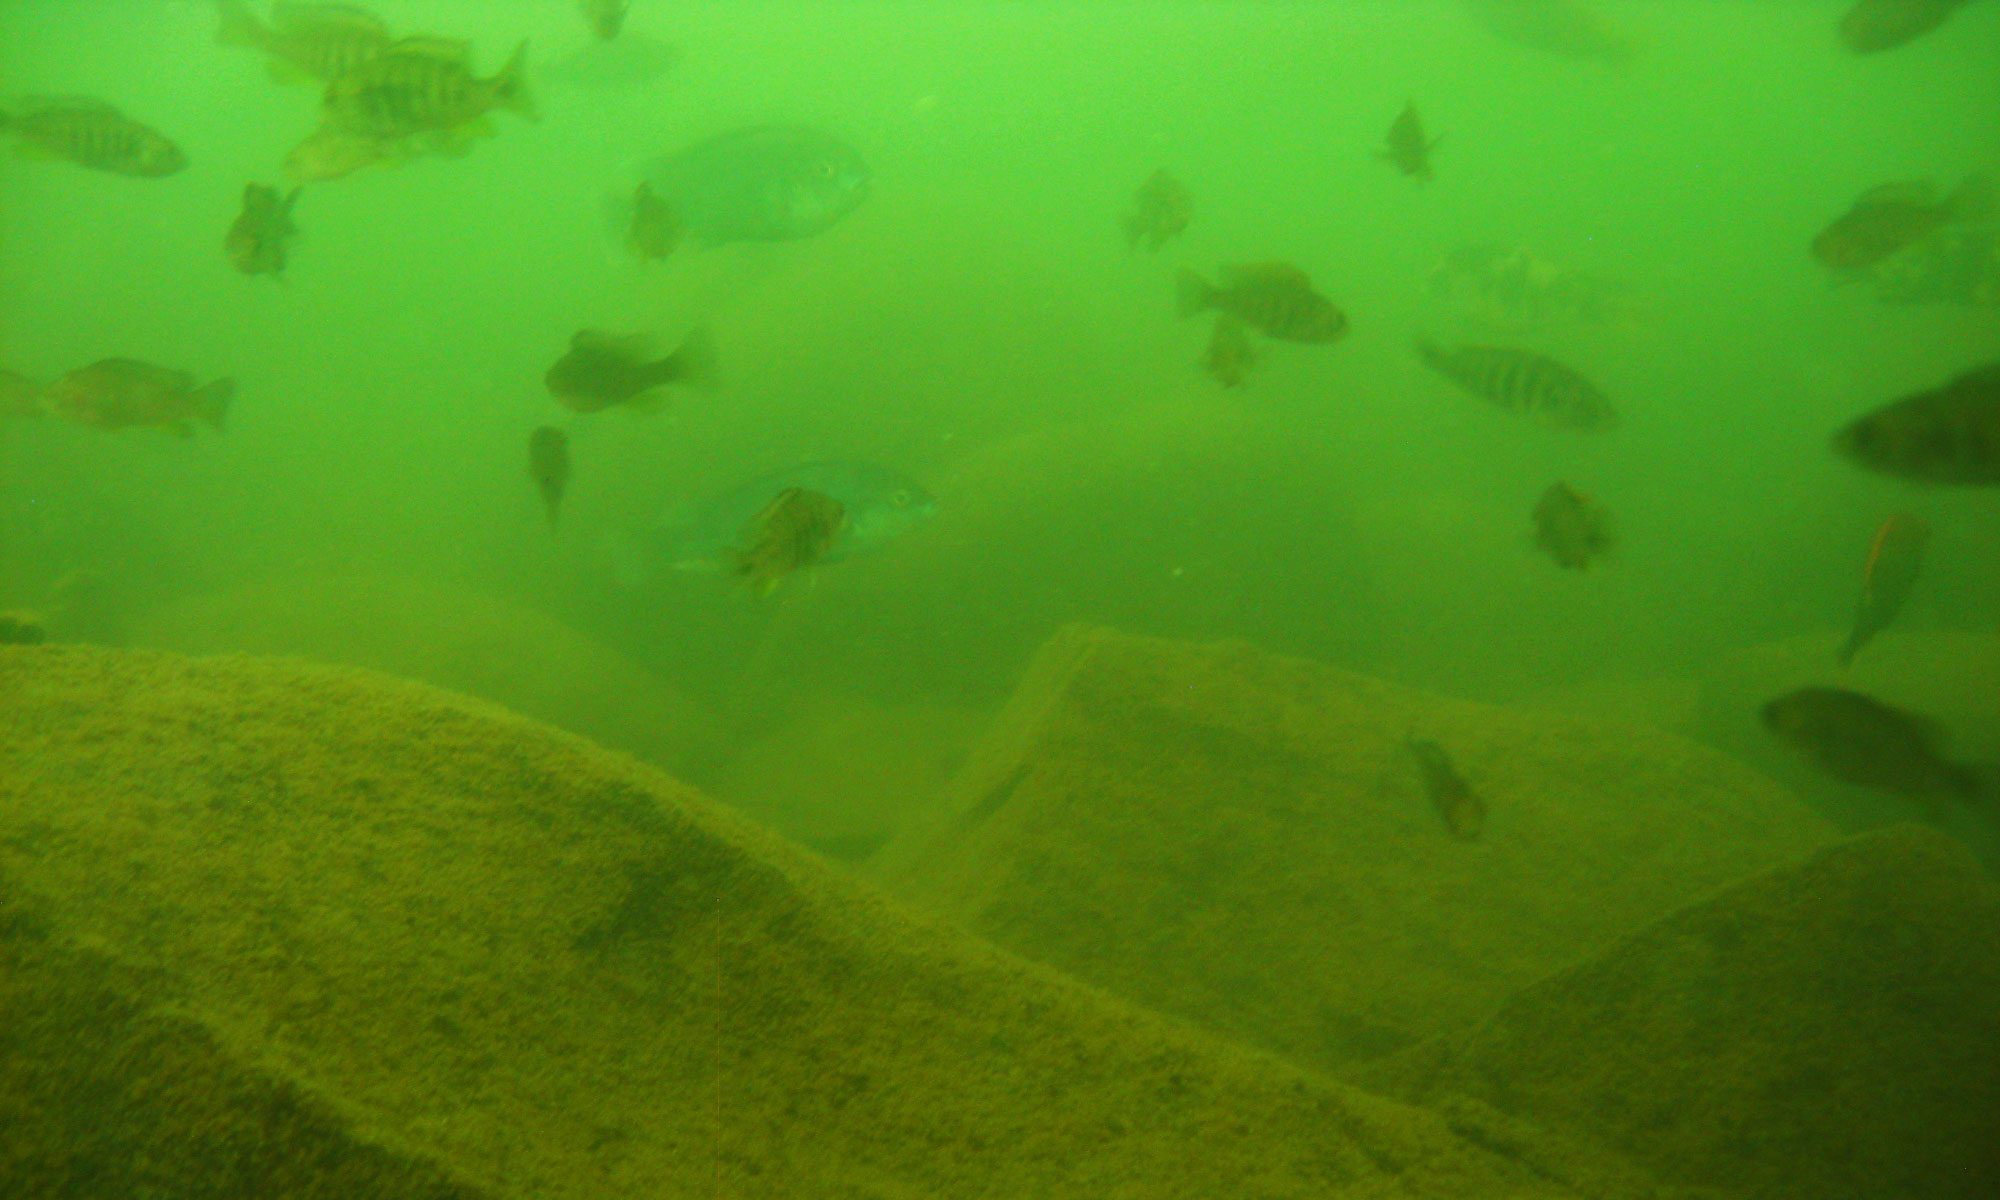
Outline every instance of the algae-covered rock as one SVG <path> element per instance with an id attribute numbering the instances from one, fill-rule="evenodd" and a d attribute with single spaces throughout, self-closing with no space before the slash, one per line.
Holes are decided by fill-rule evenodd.
<path id="1" fill-rule="evenodd" d="M 1469 1100 L 1612 1146 L 1667 1181 L 1724 1190 L 1759 1200 L 1988 1200 L 2000 1190 L 2000 888 L 1940 832 L 1907 825 L 1834 846 L 1803 866 L 1778 869 L 1625 939 L 1602 956 L 1526 990 L 1479 1031 L 1421 1047 L 1364 1071 L 1363 1080 L 1446 1110 Z"/>
<path id="2" fill-rule="evenodd" d="M 1189 645 L 1072 626 L 1042 651 L 1004 715 L 961 775 L 936 827 L 913 832 L 883 852 L 881 871 L 894 887 L 1014 949 L 1141 1002 L 1330 1069 L 1395 1051 L 1421 1037 L 1471 1027 L 1515 989 L 1722 885 L 1805 855 L 1831 838 L 1829 827 L 1782 789 L 1723 757 L 1671 734 L 1449 700 L 1322 665 L 1269 655 L 1239 644 Z M 1409 738 L 1437 741 L 1490 810 L 1477 842 L 1455 841 L 1428 800 Z"/>
<path id="3" fill-rule="evenodd" d="M 75 1200 L 431 1196 L 450 1186 L 500 1198 L 619 1200 L 636 1196 L 810 1200 L 1208 1200 L 1435 1200 L 1476 1195 L 1528 1200 L 1640 1200 L 1638 1187 L 1582 1191 L 1452 1133 L 1442 1117 L 1355 1091 L 1150 1015 L 947 929 L 928 926 L 641 764 L 479 702 L 347 669 L 254 659 L 40 646 L 0 649 L 0 879 L 36 919 L 0 927 L 15 956 L 24 937 L 106 969 L 83 978 L 59 964 L 39 1011 L 96 987 L 115 998 L 103 1019 L 0 1025 L 0 1113 L 38 1102 L 54 1079 L 96 1080 L 74 1102 L 172 1092 L 174 1057 L 209 1057 L 221 1159 L 161 1152 L 143 1188 L 76 1175 L 64 1127 L 38 1123 L 12 1144 L 7 1195 Z M 249 1076 L 324 1120 L 325 1137 L 255 1122 L 261 1099 L 228 1091 Z M 343 1156 L 377 1154 L 418 1174 L 403 1193 L 336 1171 Z M 104 1056 L 136 1021 L 174 1030 L 188 1050 Z M 231 1155 L 263 1153 L 292 1173 L 286 1186 L 240 1191 Z M 88 1073 L 49 1076 L 47 1059 L 81 1060 Z M 169 1122 L 130 1149 L 149 1161 Z"/>

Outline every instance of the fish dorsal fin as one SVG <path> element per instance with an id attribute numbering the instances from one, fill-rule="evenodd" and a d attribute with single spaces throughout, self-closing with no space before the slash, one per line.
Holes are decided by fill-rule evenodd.
<path id="1" fill-rule="evenodd" d="M 1311 287 L 1309 277 L 1301 269 L 1288 263 L 1268 262 L 1262 263 L 1232 265 L 1222 268 L 1220 273 L 1226 287 L 1309 291 Z"/>
<path id="2" fill-rule="evenodd" d="M 471 45 L 469 41 L 429 35 L 419 35 L 404 38 L 394 43 L 387 52 L 405 56 L 424 57 L 461 66 L 469 66 L 471 58 Z"/>
<path id="3" fill-rule="evenodd" d="M 581 330 L 573 335 L 571 346 L 574 351 L 609 356 L 634 363 L 647 361 L 653 354 L 653 340 L 646 334 L 619 335 L 595 330 Z"/>
<path id="4" fill-rule="evenodd" d="M 344 30 L 388 38 L 388 27 L 379 17 L 357 6 L 337 3 L 300 3 L 293 0 L 280 0 L 272 6 L 271 21 L 273 26 L 289 34 L 309 34 L 323 31 Z"/>
<path id="5" fill-rule="evenodd" d="M 1888 205 L 1914 205 L 1929 206 L 1939 203 L 1939 194 L 1936 185 L 1931 180 L 1907 180 L 1883 184 L 1865 191 L 1856 201 L 1856 207 L 1878 207 Z"/>

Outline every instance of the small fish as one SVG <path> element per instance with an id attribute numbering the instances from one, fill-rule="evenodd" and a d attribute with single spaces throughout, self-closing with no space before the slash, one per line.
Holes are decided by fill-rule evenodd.
<path id="1" fill-rule="evenodd" d="M 1861 600 L 1850 634 L 1839 653 L 1840 666 L 1849 667 L 1856 655 L 1872 638 L 1893 623 L 1910 594 L 1921 571 L 1929 530 L 1928 524 L 1911 514 L 1898 513 L 1885 520 L 1875 534 L 1864 567 Z"/>
<path id="2" fill-rule="evenodd" d="M 1418 112 L 1410 101 L 1390 128 L 1384 148 L 1378 152 L 1378 157 L 1395 165 L 1400 172 L 1421 181 L 1428 181 L 1434 176 L 1428 158 L 1439 142 L 1426 137 Z"/>
<path id="3" fill-rule="evenodd" d="M 1236 387 L 1243 383 L 1250 367 L 1254 365 L 1256 356 L 1242 322 L 1227 313 L 1218 313 L 1203 361 L 1204 368 L 1225 387 Z"/>
<path id="4" fill-rule="evenodd" d="M 570 348 L 545 374 L 546 387 L 565 407 L 580 413 L 593 413 L 622 404 L 651 409 L 663 402 L 662 390 L 669 384 L 703 385 L 713 373 L 713 350 L 704 332 L 690 333 L 672 354 L 653 360 L 650 340 L 643 335 L 621 336 L 586 330 L 573 335 Z"/>
<path id="5" fill-rule="evenodd" d="M 65 160 L 87 168 L 136 177 L 165 177 L 186 168 L 188 160 L 176 144 L 148 126 L 127 117 L 106 102 L 84 97 L 33 97 L 17 101 L 0 112 L 0 129 L 20 137 L 30 152 Z"/>
<path id="6" fill-rule="evenodd" d="M 249 275 L 264 274 L 281 275 L 287 261 L 286 241 L 298 231 L 290 216 L 301 191 L 296 188 L 283 197 L 275 188 L 254 183 L 246 184 L 241 211 L 225 238 L 225 252 L 238 271 Z"/>
<path id="7" fill-rule="evenodd" d="M 1826 265 L 1839 270 L 1864 270 L 1953 222 L 1981 219 L 1994 208 L 1994 186 L 1988 176 L 1976 174 L 1967 177 L 1952 195 L 1941 198 L 1930 181 L 1906 181 L 1882 185 L 1861 195 L 1850 209 L 1816 236 L 1811 247 L 1813 255 Z"/>
<path id="8" fill-rule="evenodd" d="M 27 417 L 40 416 L 44 410 L 43 397 L 45 389 L 38 381 L 0 367 L 0 417 Z"/>
<path id="9" fill-rule="evenodd" d="M 571 463 L 568 436 L 562 429 L 544 425 L 533 430 L 529 442 L 529 459 L 530 473 L 543 499 L 551 529 L 557 524 L 560 506 L 571 472 Z"/>
<path id="10" fill-rule="evenodd" d="M 484 80 L 472 74 L 466 42 L 430 37 L 403 38 L 335 79 L 327 90 L 324 104 L 327 127 L 352 136 L 391 139 L 465 128 L 495 109 L 506 108 L 531 121 L 538 117 L 526 78 L 526 42 L 520 44 L 499 72 Z"/>
<path id="11" fill-rule="evenodd" d="M 1599 505 L 1562 482 L 1556 482 L 1543 493 L 1533 511 L 1537 544 L 1563 569 L 1581 570 L 1610 550 L 1612 540 L 1608 515 Z"/>
<path id="12" fill-rule="evenodd" d="M 79 423 L 106 430 L 137 426 L 162 427 L 189 437 L 197 420 L 217 430 L 222 429 L 235 384 L 227 377 L 197 388 L 191 373 L 130 359 L 109 358 L 68 373 L 48 391 L 49 409 Z"/>
<path id="13" fill-rule="evenodd" d="M 1129 244 L 1136 248 L 1142 245 L 1150 251 L 1155 251 L 1185 230 L 1191 219 L 1191 197 L 1184 187 L 1163 167 L 1157 171 L 1138 189 L 1132 208 L 1122 219 Z"/>
<path id="14" fill-rule="evenodd" d="M 1410 738 L 1405 745 L 1418 762 L 1429 799 L 1453 838 L 1468 842 L 1478 840 L 1487 814 L 1486 804 L 1467 784 L 1444 749 L 1434 741 Z"/>
<path id="15" fill-rule="evenodd" d="M 1943 23 L 1964 0 L 1858 0 L 1841 19 L 1839 30 L 1842 42 L 1855 53 L 1875 53 L 1900 46 L 1934 29 Z"/>
<path id="16" fill-rule="evenodd" d="M 1183 269 L 1177 278 L 1180 314 L 1188 317 L 1213 308 L 1232 315 L 1273 338 L 1286 341 L 1314 343 L 1334 341 L 1346 331 L 1347 321 L 1341 310 L 1314 290 L 1306 273 L 1286 262 L 1229 266 L 1221 272 L 1221 286 L 1213 285 L 1191 270 Z"/>
<path id="17" fill-rule="evenodd" d="M 1946 793 L 1977 800 L 1987 789 L 1978 771 L 1945 760 L 1937 749 L 1943 737 L 1935 722 L 1850 690 L 1811 685 L 1768 702 L 1762 710 L 1762 723 L 1775 735 L 1809 755 L 1823 772 L 1845 782 L 1922 799 Z"/>
<path id="18" fill-rule="evenodd" d="M 616 38 L 621 30 L 629 8 L 629 0 L 580 0 L 579 6 L 596 37 L 602 41 L 610 41 Z"/>
<path id="19" fill-rule="evenodd" d="M 1584 431 L 1614 428 L 1617 420 L 1608 398 L 1588 380 L 1557 361 L 1536 352 L 1504 347 L 1466 346 L 1449 352 L 1426 340 L 1416 344 L 1419 360 L 1469 393 L 1507 410 L 1533 416 L 1550 425 Z"/>
<path id="20" fill-rule="evenodd" d="M 670 207 L 653 192 L 650 182 L 642 181 L 635 191 L 630 225 L 627 237 L 627 248 L 634 256 L 655 262 L 667 258 L 678 243 L 681 233 L 679 224 Z"/>
<path id="21" fill-rule="evenodd" d="M 0 612 L 0 645 L 40 645 L 48 640 L 46 622 L 39 614 L 17 610 L 9 612 Z"/>
<path id="22" fill-rule="evenodd" d="M 744 545 L 737 558 L 736 573 L 750 582 L 760 596 L 771 593 L 788 574 L 820 562 L 838 535 L 846 519 L 844 505 L 825 494 L 799 488 L 789 488 L 780 493 L 751 522 L 744 532 Z"/>
<path id="23" fill-rule="evenodd" d="M 1495 35 L 1526 47 L 1576 61 L 1596 61 L 1617 65 L 1634 56 L 1634 41 L 1618 26 L 1581 0 L 1460 0 Z"/>
<path id="24" fill-rule="evenodd" d="M 913 480 L 901 473 L 869 463 L 845 460 L 824 460 L 796 465 L 764 475 L 710 498 L 664 521 L 651 541 L 674 569 L 693 572 L 725 572 L 736 555 L 742 531 L 776 494 L 793 488 L 830 496 L 842 505 L 846 517 L 833 543 L 821 553 L 820 562 L 837 562 L 853 554 L 869 554 L 934 518 L 939 508 L 934 497 Z"/>
<path id="25" fill-rule="evenodd" d="M 868 195 L 871 173 L 855 151 L 836 137 L 807 127 L 772 125 L 735 129 L 649 163 L 642 173 L 651 190 L 686 237 L 708 247 L 740 242 L 792 241 L 822 233 L 856 209 Z M 630 229 L 630 213 L 617 223 L 621 237 Z"/>
<path id="26" fill-rule="evenodd" d="M 386 50 L 393 40 L 385 23 L 359 7 L 336 3 L 296 3 L 283 0 L 273 5 L 271 23 L 265 24 L 243 0 L 220 0 L 220 23 L 216 38 L 220 44 L 253 48 L 270 59 L 274 73 L 286 78 L 297 77 L 326 85 Z"/>
<path id="27" fill-rule="evenodd" d="M 1858 419 L 1834 435 L 1833 448 L 1866 469 L 1920 483 L 1979 486 L 2000 486 L 2000 360 L 1971 370 L 1939 388 L 1923 391 L 1889 404 Z"/>
<path id="28" fill-rule="evenodd" d="M 285 176 L 298 183 L 326 182 L 344 177 L 369 166 L 395 158 L 408 157 L 403 143 L 347 133 L 335 128 L 323 126 L 293 149 L 284 163 Z"/>

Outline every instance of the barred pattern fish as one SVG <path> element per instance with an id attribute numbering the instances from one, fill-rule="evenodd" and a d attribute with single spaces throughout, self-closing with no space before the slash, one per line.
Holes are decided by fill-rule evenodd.
<path id="1" fill-rule="evenodd" d="M 243 0 L 221 0 L 218 43 L 250 47 L 312 80 L 330 83 L 387 49 L 393 40 L 387 26 L 370 12 L 345 4 L 280 2 L 273 7 L 271 23 L 265 24 Z"/>
<path id="2" fill-rule="evenodd" d="M 38 97 L 21 100 L 0 113 L 0 129 L 5 129 L 44 152 L 88 168 L 137 177 L 160 177 L 177 173 L 187 165 L 187 158 L 171 140 L 102 101 L 81 97 Z"/>
<path id="3" fill-rule="evenodd" d="M 526 43 L 518 47 L 502 71 L 487 79 L 476 78 L 470 70 L 465 43 L 433 38 L 407 38 L 337 79 L 328 89 L 325 102 L 329 126 L 349 135 L 390 139 L 455 128 L 473 122 L 495 107 L 507 107 L 532 120 L 535 115 L 524 78 Z"/>
<path id="4" fill-rule="evenodd" d="M 1533 416 L 1552 425 L 1586 431 L 1607 429 L 1617 424 L 1614 409 L 1605 394 L 1575 371 L 1540 353 L 1506 347 L 1464 346 L 1450 352 L 1428 341 L 1419 341 L 1416 350 L 1422 362 L 1464 390 L 1499 407 Z"/>

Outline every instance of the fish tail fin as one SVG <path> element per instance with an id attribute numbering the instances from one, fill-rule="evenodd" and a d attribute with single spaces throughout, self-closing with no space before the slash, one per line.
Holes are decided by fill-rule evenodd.
<path id="1" fill-rule="evenodd" d="M 689 333 L 665 363 L 671 365 L 669 379 L 699 389 L 713 388 L 717 381 L 717 357 L 712 338 L 705 328 L 697 328 Z"/>
<path id="2" fill-rule="evenodd" d="M 494 93 L 500 105 L 531 121 L 539 121 L 539 114 L 526 73 L 527 40 L 522 40 L 494 80 Z"/>
<path id="3" fill-rule="evenodd" d="M 235 381 L 230 376 L 215 380 L 195 392 L 196 410 L 201 420 L 215 430 L 220 431 L 225 428 L 227 412 L 234 395 Z"/>
<path id="4" fill-rule="evenodd" d="M 215 40 L 222 45 L 261 47 L 268 35 L 268 29 L 243 0 L 218 0 L 220 21 Z"/>
<path id="5" fill-rule="evenodd" d="M 1211 306 L 1215 296 L 1216 289 L 1191 268 L 1182 268 L 1177 276 L 1177 302 L 1180 315 L 1186 317 L 1195 315 Z"/>

